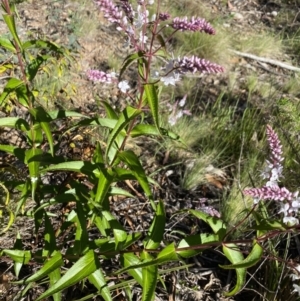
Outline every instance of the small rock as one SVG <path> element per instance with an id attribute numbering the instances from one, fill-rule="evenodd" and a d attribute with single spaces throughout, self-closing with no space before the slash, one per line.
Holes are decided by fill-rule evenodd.
<path id="1" fill-rule="evenodd" d="M 272 11 L 271 14 L 274 18 L 275 17 L 278 15 L 278 12 L 276 11 Z"/>
<path id="2" fill-rule="evenodd" d="M 242 14 L 238 13 L 233 13 L 233 18 L 236 20 L 243 20 L 244 18 Z"/>

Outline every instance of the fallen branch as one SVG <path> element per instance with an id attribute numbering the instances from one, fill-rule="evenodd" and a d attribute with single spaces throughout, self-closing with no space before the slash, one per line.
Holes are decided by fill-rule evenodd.
<path id="1" fill-rule="evenodd" d="M 300 68 L 289 65 L 279 61 L 267 58 L 265 58 L 250 54 L 241 52 L 240 51 L 230 50 L 236 55 L 252 59 L 258 61 L 268 63 L 279 67 L 293 71 L 297 71 L 300 72 Z"/>

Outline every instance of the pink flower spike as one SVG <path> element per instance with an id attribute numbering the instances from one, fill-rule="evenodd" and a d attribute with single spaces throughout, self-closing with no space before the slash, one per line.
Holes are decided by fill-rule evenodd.
<path id="1" fill-rule="evenodd" d="M 191 72 L 192 73 L 198 72 L 205 73 L 214 73 L 223 72 L 224 68 L 221 66 L 210 62 L 204 59 L 199 58 L 195 56 L 191 56 L 193 57 L 183 57 L 182 59 L 178 58 L 178 63 L 177 61 L 179 71 L 183 73 Z"/>
<path id="2" fill-rule="evenodd" d="M 271 160 L 274 166 L 281 166 L 281 163 L 279 163 L 285 159 L 282 156 L 282 146 L 277 134 L 272 128 L 270 125 L 267 125 L 267 132 L 269 146 L 271 150 Z"/>
<path id="3" fill-rule="evenodd" d="M 189 21 L 187 17 L 183 17 L 183 18 L 176 17 L 176 19 L 175 17 L 170 25 L 171 27 L 177 30 L 186 31 L 191 31 L 196 32 L 194 31 L 204 32 L 208 34 L 214 35 L 215 31 L 209 23 L 204 19 L 197 17 L 192 17 Z"/>
<path id="4" fill-rule="evenodd" d="M 99 0 L 95 1 L 95 4 L 99 6 L 100 10 L 104 12 L 104 15 L 110 22 L 120 24 L 121 22 L 122 15 L 122 11 L 119 10 L 118 6 L 117 6 L 110 0 Z"/>
<path id="5" fill-rule="evenodd" d="M 96 82 L 102 82 L 110 84 L 111 83 L 116 81 L 115 74 L 114 72 L 110 73 L 106 73 L 102 71 L 96 70 L 90 70 L 87 72 L 87 76 L 89 80 Z"/>
<path id="6" fill-rule="evenodd" d="M 169 19 L 170 18 L 170 14 L 166 13 L 159 13 L 159 20 L 161 21 L 165 21 Z"/>

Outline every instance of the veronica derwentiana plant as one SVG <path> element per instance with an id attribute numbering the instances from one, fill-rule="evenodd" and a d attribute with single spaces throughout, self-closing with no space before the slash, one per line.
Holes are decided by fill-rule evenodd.
<path id="1" fill-rule="evenodd" d="M 269 124 L 267 127 L 267 137 L 271 153 L 270 154 L 269 160 L 266 161 L 266 166 L 262 173 L 263 179 L 267 179 L 266 183 L 262 188 L 257 188 L 245 189 L 244 193 L 253 197 L 255 205 L 262 200 L 275 201 L 279 208 L 278 213 L 283 213 L 283 222 L 290 225 L 299 224 L 298 213 L 300 206 L 300 198 L 298 197 L 299 191 L 291 192 L 285 187 L 280 187 L 279 184 L 280 179 L 282 176 L 282 171 L 283 169 L 282 162 L 284 159 L 282 152 L 282 146 L 277 134 Z"/>

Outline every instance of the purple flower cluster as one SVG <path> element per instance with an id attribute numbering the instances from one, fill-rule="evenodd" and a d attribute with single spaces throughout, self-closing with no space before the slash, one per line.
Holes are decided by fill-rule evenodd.
<path id="1" fill-rule="evenodd" d="M 122 9 L 127 17 L 130 21 L 132 24 L 134 16 L 134 12 L 132 7 L 128 0 L 120 0 L 120 4 L 122 8 Z"/>
<path id="2" fill-rule="evenodd" d="M 183 18 L 176 17 L 176 19 L 175 17 L 170 25 L 171 27 L 177 30 L 186 31 L 191 31 L 196 32 L 194 31 L 204 32 L 208 34 L 214 35 L 215 31 L 211 25 L 204 19 L 197 17 L 192 17 L 189 21 L 187 17 L 183 17 Z"/>
<path id="3" fill-rule="evenodd" d="M 168 20 L 170 18 L 170 14 L 166 13 L 159 13 L 159 20 L 164 21 Z"/>
<path id="4" fill-rule="evenodd" d="M 268 179 L 266 185 L 260 188 L 253 188 L 244 190 L 244 194 L 254 197 L 254 203 L 257 203 L 261 200 L 265 200 L 276 201 L 279 206 L 279 213 L 283 213 L 284 217 L 283 220 L 284 223 L 293 225 L 299 223 L 297 216 L 298 212 L 300 208 L 300 199 L 298 196 L 298 191 L 293 193 L 284 187 L 279 187 L 278 184 L 279 179 L 282 175 L 282 171 L 283 167 L 281 163 L 284 159 L 282 155 L 282 146 L 278 137 L 278 136 L 271 126 L 267 125 L 267 138 L 269 145 L 271 151 L 270 160 L 267 160 L 267 166 L 262 175 L 264 179 Z"/>
<path id="5" fill-rule="evenodd" d="M 189 72 L 194 73 L 198 72 L 205 73 L 214 73 L 223 72 L 224 68 L 221 66 L 214 63 L 212 63 L 204 59 L 199 58 L 195 56 L 191 56 L 193 57 L 183 57 L 182 59 L 178 58 L 177 65 L 178 65 L 178 69 L 181 73 L 185 73 Z"/>
<path id="6" fill-rule="evenodd" d="M 90 70 L 87 72 L 87 76 L 89 80 L 96 82 L 100 82 L 107 83 L 109 84 L 117 81 L 116 78 L 116 76 L 114 72 L 110 73 L 106 73 L 102 71 L 96 70 Z"/>
<path id="7" fill-rule="evenodd" d="M 100 10 L 104 12 L 104 15 L 110 22 L 118 24 L 118 25 L 121 24 L 122 14 L 123 16 L 122 11 L 120 11 L 118 7 L 110 0 L 96 0 L 95 2 L 100 8 Z"/>
<path id="8" fill-rule="evenodd" d="M 284 187 L 281 188 L 277 186 L 264 186 L 261 188 L 255 188 L 243 190 L 245 194 L 249 195 L 258 200 L 267 200 L 282 201 L 286 200 L 288 201 L 292 201 L 297 195 L 298 194 L 292 193 L 287 189 Z"/>

